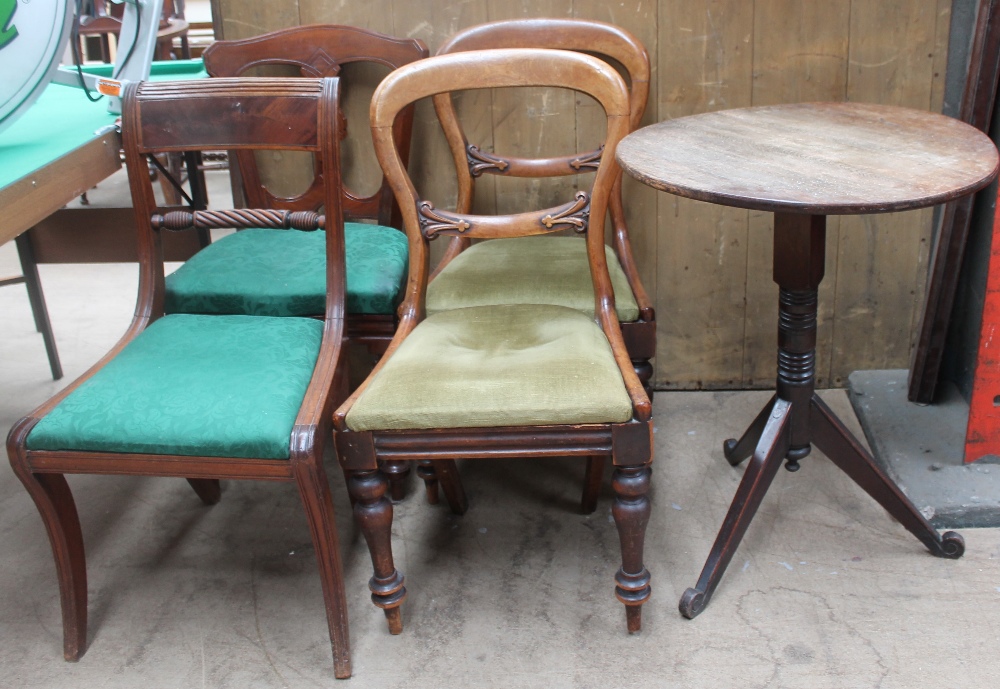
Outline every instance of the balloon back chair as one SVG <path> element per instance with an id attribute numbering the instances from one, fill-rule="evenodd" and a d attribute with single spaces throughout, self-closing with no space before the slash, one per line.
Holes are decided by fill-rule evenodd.
<path id="1" fill-rule="evenodd" d="M 472 243 L 468 236 L 453 237 L 428 286 L 426 302 L 428 314 L 476 305 L 512 303 L 544 303 L 562 305 L 593 314 L 594 297 L 588 274 L 585 242 L 578 237 L 542 236 L 516 239 L 508 238 Z M 578 19 L 520 19 L 476 25 L 456 34 L 438 50 L 437 55 L 486 49 L 513 48 L 546 48 L 585 52 L 618 65 L 627 79 L 630 101 L 630 129 L 637 128 L 643 116 L 649 91 L 650 64 L 646 49 L 634 36 L 620 27 L 597 21 Z M 609 198 L 612 244 L 606 250 L 620 328 L 634 368 L 652 400 L 651 382 L 656 345 L 655 311 L 639 276 L 630 241 L 622 197 L 622 176 L 619 172 Z M 596 170 L 604 146 L 586 152 L 546 159 L 529 159 L 488 151 L 483 142 L 469 142 L 450 99 L 437 100 L 438 115 L 447 131 L 464 140 L 464 149 L 454 148 L 458 179 L 458 212 L 469 212 L 473 205 L 476 179 L 485 174 L 529 178 L 575 175 Z M 603 456 L 588 461 L 581 505 L 586 514 L 596 509 L 604 468 Z M 429 500 L 436 501 L 435 474 L 426 465 L 419 470 L 427 485 Z"/>
<path id="2" fill-rule="evenodd" d="M 203 501 L 212 505 L 220 499 L 219 479 L 248 479 L 295 482 L 302 499 L 317 555 L 337 677 L 350 676 L 349 636 L 334 511 L 322 461 L 334 408 L 347 394 L 340 354 L 344 328 L 344 248 L 339 161 L 338 79 L 216 79 L 184 82 L 129 83 L 124 95 L 123 140 L 138 233 L 140 272 L 138 303 L 131 326 L 113 349 L 75 382 L 14 425 L 6 442 L 11 465 L 41 512 L 54 554 L 61 596 L 65 659 L 76 660 L 85 652 L 87 625 L 87 577 L 81 526 L 65 474 L 123 474 L 187 478 Z M 165 314 L 161 235 L 163 231 L 246 226 L 283 228 L 319 236 L 326 255 L 324 318 L 235 315 Z M 218 150 L 309 150 L 321 160 L 325 174 L 320 192 L 325 212 L 248 209 L 202 211 L 157 209 L 146 158 L 154 153 Z"/>
<path id="3" fill-rule="evenodd" d="M 650 508 L 648 499 L 651 453 L 651 404 L 632 367 L 619 327 L 604 245 L 605 213 L 619 171 L 613 154 L 618 141 L 629 131 L 629 101 L 624 81 L 608 64 L 584 54 L 551 50 L 489 50 L 434 57 L 397 70 L 383 81 L 372 100 L 371 119 L 376 152 L 399 202 L 410 246 L 410 276 L 399 328 L 387 352 L 369 377 L 334 414 L 335 444 L 354 504 L 355 516 L 368 542 L 375 571 L 370 583 L 374 605 L 384 609 L 391 634 L 402 632 L 400 606 L 406 594 L 403 576 L 394 567 L 390 539 L 392 504 L 385 496 L 386 480 L 376 469 L 378 460 L 430 460 L 439 474 L 456 479 L 454 459 L 611 455 L 615 466 L 613 514 L 621 537 L 622 565 L 615 578 L 617 598 L 626 605 L 628 630 L 639 630 L 642 605 L 650 596 L 649 575 L 643 564 L 643 541 Z M 561 206 L 511 215 L 486 216 L 442 211 L 418 195 L 392 138 L 392 125 L 399 112 L 421 98 L 433 97 L 439 108 L 451 91 L 526 86 L 562 87 L 592 95 L 608 115 L 604 154 L 598 163 L 592 187 Z M 429 242 L 440 236 L 486 239 L 540 235 L 566 228 L 584 234 L 595 301 L 592 313 L 559 305 L 537 304 L 481 305 L 427 314 L 425 302 L 429 269 Z M 464 139 L 445 130 L 453 155 L 465 157 Z"/>
<path id="4" fill-rule="evenodd" d="M 564 305 L 591 313 L 594 298 L 587 276 L 586 250 L 579 238 L 547 236 L 520 241 L 471 242 L 467 236 L 453 237 L 445 254 L 432 275 L 427 295 L 428 313 L 475 305 L 509 303 L 547 303 Z M 620 66 L 628 81 L 630 105 L 630 130 L 638 127 L 644 113 L 649 92 L 650 62 L 646 48 L 630 33 L 612 24 L 582 19 L 521 19 L 480 24 L 457 33 L 437 51 L 438 55 L 485 49 L 520 48 L 546 48 L 585 52 Z M 634 367 L 651 397 L 652 358 L 655 354 L 655 311 L 640 279 L 631 247 L 622 196 L 622 173 L 618 173 L 609 200 L 613 244 L 606 251 L 621 329 Z M 587 152 L 547 159 L 529 159 L 483 150 L 487 147 L 465 140 L 464 150 L 455 150 L 459 182 L 457 207 L 460 213 L 471 211 L 477 178 L 485 174 L 529 178 L 579 174 L 597 169 L 603 146 Z M 438 116 L 454 136 L 463 136 L 452 100 L 438 99 Z"/>

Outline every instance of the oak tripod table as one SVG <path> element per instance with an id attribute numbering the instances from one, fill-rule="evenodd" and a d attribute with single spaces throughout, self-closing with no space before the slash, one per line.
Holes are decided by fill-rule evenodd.
<path id="1" fill-rule="evenodd" d="M 964 552 L 964 540 L 956 532 L 938 533 L 879 467 L 869 454 L 814 391 L 818 287 L 824 274 L 826 216 L 891 212 L 936 205 L 973 192 L 988 184 L 997 173 L 998 152 L 989 138 L 973 127 L 941 115 L 898 107 L 852 103 L 814 103 L 745 108 L 684 117 L 639 129 L 620 142 L 616 156 L 625 171 L 647 185 L 680 196 L 719 204 L 774 213 L 773 279 L 779 286 L 778 356 L 776 393 L 740 438 L 724 441 L 724 455 L 733 467 L 752 457 L 695 588 L 686 589 L 678 605 L 683 616 L 693 618 L 705 608 L 783 461 L 795 472 L 814 444 L 938 557 L 959 558 Z"/>

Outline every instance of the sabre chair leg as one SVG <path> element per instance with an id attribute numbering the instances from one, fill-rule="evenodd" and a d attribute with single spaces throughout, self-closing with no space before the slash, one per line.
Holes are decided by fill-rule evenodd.
<path id="1" fill-rule="evenodd" d="M 777 398 L 775 394 L 762 409 L 757 416 L 738 441 L 734 439 L 728 439 L 724 441 L 724 455 L 731 466 L 737 466 L 752 455 L 760 440 L 762 434 L 771 414 L 772 409 Z"/>
<path id="2" fill-rule="evenodd" d="M 369 583 L 373 603 L 384 610 L 390 634 L 402 633 L 402 620 L 399 608 L 406 596 L 404 576 L 394 566 L 391 545 L 391 527 L 393 512 L 392 503 L 385 497 L 387 480 L 378 470 L 365 471 L 348 471 L 348 486 L 354 501 L 354 516 L 362 530 L 369 548 L 374 570 L 374 574 Z"/>
<path id="3" fill-rule="evenodd" d="M 457 467 L 455 460 L 433 460 L 433 466 L 435 474 L 439 480 L 443 492 L 452 512 L 457 515 L 463 515 L 468 509 L 468 501 Z"/>
<path id="4" fill-rule="evenodd" d="M 341 558 L 332 500 L 324 469 L 319 462 L 301 461 L 295 463 L 294 473 L 307 518 L 318 562 L 332 649 L 335 678 L 344 679 L 351 676 L 350 642 L 346 600 Z"/>
<path id="5" fill-rule="evenodd" d="M 626 606 L 626 621 L 629 634 L 641 631 L 641 608 L 651 595 L 650 575 L 643 562 L 645 532 L 651 510 L 648 495 L 651 471 L 648 463 L 640 466 L 616 466 L 612 480 L 615 497 L 612 512 L 619 534 L 622 557 L 622 566 L 615 575 L 616 589 L 616 598 Z"/>
<path id="6" fill-rule="evenodd" d="M 877 464 L 874 460 L 819 397 L 813 395 L 810 428 L 814 444 L 843 471 L 929 549 L 936 556 L 958 560 L 964 553 L 964 540 L 960 534 L 950 531 L 940 535 Z"/>
<path id="7" fill-rule="evenodd" d="M 221 487 L 219 479 L 188 478 L 187 481 L 204 504 L 209 505 L 217 504 L 221 498 Z"/>
<path id="8" fill-rule="evenodd" d="M 416 472 L 419 478 L 423 480 L 425 487 L 427 502 L 433 506 L 439 503 L 438 479 L 433 462 L 430 460 L 419 460 Z"/>
<path id="9" fill-rule="evenodd" d="M 63 626 L 64 660 L 76 662 L 86 651 L 87 623 L 87 583 L 85 553 L 79 520 L 72 494 L 63 474 L 35 474 L 13 462 L 14 469 L 38 508 L 46 528 L 54 556 L 59 584 Z"/>
<path id="10" fill-rule="evenodd" d="M 596 511 L 603 478 L 603 474 L 606 457 L 603 455 L 593 455 L 587 457 L 583 491 L 581 499 L 581 511 L 585 514 L 590 514 Z"/>
<path id="11" fill-rule="evenodd" d="M 791 409 L 790 403 L 780 399 L 775 402 L 752 459 L 747 468 L 695 587 L 687 589 L 680 599 L 679 610 L 684 617 L 691 619 L 701 613 L 709 602 L 715 590 L 789 449 L 789 420 Z"/>
<path id="12" fill-rule="evenodd" d="M 397 460 L 385 460 L 380 463 L 380 469 L 387 477 L 389 484 L 389 490 L 390 496 L 393 502 L 401 502 L 405 497 L 411 471 L 411 464 L 409 461 Z"/>

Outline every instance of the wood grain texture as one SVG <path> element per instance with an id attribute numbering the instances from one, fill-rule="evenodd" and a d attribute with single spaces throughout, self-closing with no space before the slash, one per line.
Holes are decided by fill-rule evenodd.
<path id="1" fill-rule="evenodd" d="M 924 207 L 960 197 L 981 187 L 996 172 L 998 157 L 994 144 L 978 130 L 954 119 L 914 109 L 855 103 L 809 103 L 728 110 L 660 123 L 631 134 L 619 145 L 618 158 L 628 172 L 647 184 L 670 193 L 706 201 L 756 210 L 835 215 L 878 213 Z"/>
<path id="2" fill-rule="evenodd" d="M 830 282 L 836 319 L 833 335 L 829 379 L 832 385 L 843 386 L 850 372 L 856 369 L 855 360 L 865 361 L 868 368 L 898 368 L 907 366 L 915 319 L 918 320 L 926 273 L 925 249 L 930 238 L 933 211 L 927 210 L 878 216 L 842 218 L 836 261 L 838 274 Z M 847 90 L 848 101 L 877 102 L 922 109 L 934 109 L 933 99 L 943 97 L 943 68 L 937 70 L 939 31 L 946 30 L 951 14 L 929 4 L 899 1 L 882 3 L 853 3 L 851 15 L 851 43 Z"/>
<path id="3" fill-rule="evenodd" d="M 113 131 L 96 138 L 33 174 L 24 177 L 0 191 L 0 206 L 3 210 L 3 219 L 0 225 L 0 244 L 9 241 L 46 217 L 61 206 L 83 193 L 119 169 L 121 164 L 118 154 L 121 144 L 121 136 Z M 45 203 L 39 203 L 39 199 L 45 199 Z"/>
<path id="4" fill-rule="evenodd" d="M 665 388 L 741 387 L 743 383 L 744 314 L 747 256 L 747 212 L 661 194 L 657 202 L 657 282 L 649 287 L 662 314 L 658 320 L 655 384 Z M 734 0 L 717 0 L 697 4 L 682 0 L 660 0 L 657 49 L 648 45 L 658 69 L 657 120 L 662 121 L 697 113 L 751 105 L 753 4 Z M 635 227 L 636 234 L 649 230 L 641 224 Z"/>
<path id="5" fill-rule="evenodd" d="M 820 100 L 901 104 L 934 111 L 940 110 L 951 0 L 905 0 L 815 3 L 804 0 L 720 0 L 605 3 L 598 0 L 547 0 L 541 4 L 495 0 L 347 3 L 306 0 L 278 4 L 257 0 L 215 0 L 221 6 L 227 39 L 313 21 L 354 24 L 400 36 L 424 39 L 433 53 L 456 30 L 487 21 L 517 17 L 571 16 L 615 22 L 640 37 L 651 55 L 654 73 L 645 123 L 733 107 Z M 668 197 L 627 178 L 624 192 L 632 240 L 643 281 L 660 312 L 655 383 L 660 388 L 768 387 L 773 384 L 776 286 L 763 278 L 770 263 L 771 215 Z M 907 344 L 918 313 L 928 261 L 929 214 L 925 211 L 864 221 L 828 218 L 827 278 L 821 287 L 817 378 L 820 385 L 835 384 L 846 371 L 880 365 L 905 365 Z M 422 195 L 447 209 L 456 197 L 451 162 L 431 107 L 417 108 L 411 169 Z M 544 120 L 511 130 L 491 116 L 463 124 L 477 140 L 502 152 L 504 144 L 534 145 Z M 577 110 L 568 148 L 591 141 L 596 119 L 585 100 L 566 105 Z M 476 213 L 494 213 L 499 192 L 489 188 L 495 177 L 478 180 Z M 485 94 L 470 95 L 469 113 L 483 113 Z M 873 346 L 851 347 L 861 331 Z M 557 149 L 556 140 L 546 137 L 544 144 Z"/>

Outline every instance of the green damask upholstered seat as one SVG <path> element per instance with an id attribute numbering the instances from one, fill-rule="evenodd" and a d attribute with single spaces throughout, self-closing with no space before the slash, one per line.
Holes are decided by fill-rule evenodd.
<path id="1" fill-rule="evenodd" d="M 351 430 L 487 427 L 571 423 L 623 423 L 632 418 L 632 404 L 605 335 L 592 319 L 575 309 L 550 305 L 504 305 L 488 307 L 473 307 L 438 313 L 422 321 L 406 338 L 349 411 L 345 421 Z"/>
<path id="2" fill-rule="evenodd" d="M 585 240 L 573 237 L 532 236 L 508 239 L 495 239 L 475 244 L 454 258 L 428 286 L 426 300 L 427 312 L 434 313 L 464 307 L 508 303 L 554 304 L 576 309 L 590 315 L 594 314 L 594 298 Z M 611 248 L 606 247 L 606 256 L 615 296 L 617 314 L 620 322 L 631 322 L 639 319 L 639 307 L 619 262 Z"/>
<path id="3" fill-rule="evenodd" d="M 234 316 L 177 315 L 162 317 L 137 336 L 124 350 L 34 426 L 27 440 L 28 450 L 76 450 L 133 453 L 283 459 L 289 458 L 290 433 L 317 360 L 324 324 L 316 319 Z"/>
<path id="4" fill-rule="evenodd" d="M 166 312 L 171 313 L 234 314 L 272 316 L 306 316 L 323 314 L 325 306 L 325 233 L 288 230 L 249 229 L 224 237 L 204 248 L 166 279 Z M 345 223 L 347 274 L 347 313 L 393 315 L 407 278 L 408 260 L 407 240 L 403 233 L 392 228 L 360 223 Z"/>

